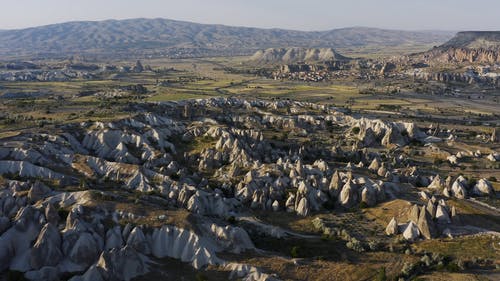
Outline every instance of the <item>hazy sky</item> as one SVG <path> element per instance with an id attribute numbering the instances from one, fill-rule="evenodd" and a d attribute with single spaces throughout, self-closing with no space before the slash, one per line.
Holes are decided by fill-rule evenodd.
<path id="1" fill-rule="evenodd" d="M 274 27 L 304 30 L 322 30 L 353 26 L 364 26 L 397 29 L 408 29 L 419 30 L 428 29 L 451 30 L 500 30 L 500 0 L 346 0 L 342 1 L 330 0 L 166 0 L 0 0 L 0 29 L 8 29 L 21 28 L 69 21 L 135 18 L 139 17 L 154 18 L 158 17 L 204 23 L 214 23 L 230 25 L 262 27 L 270 28 Z"/>

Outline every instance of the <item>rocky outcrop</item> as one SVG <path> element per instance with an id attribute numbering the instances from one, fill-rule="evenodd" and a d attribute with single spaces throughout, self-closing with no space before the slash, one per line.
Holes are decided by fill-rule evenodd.
<path id="1" fill-rule="evenodd" d="M 352 184 L 350 180 L 348 180 L 346 184 L 343 186 L 340 194 L 339 201 L 340 205 L 344 207 L 345 208 L 349 208 L 354 206 L 358 200 L 358 196 L 357 187 Z"/>
<path id="2" fill-rule="evenodd" d="M 484 179 L 480 179 L 474 186 L 472 192 L 474 194 L 480 196 L 493 196 L 494 194 L 494 190 L 491 184 L 488 180 Z"/>
<path id="3" fill-rule="evenodd" d="M 351 123 L 352 133 L 355 134 L 357 139 L 362 142 L 364 146 L 368 147 L 376 145 L 378 143 L 384 146 L 390 146 L 392 145 L 403 146 L 407 144 L 411 141 L 425 141 L 427 135 L 418 128 L 414 123 L 394 122 L 384 122 L 380 120 L 373 120 L 365 118 L 360 118 L 362 119 L 352 120 Z M 375 165 L 372 169 L 375 167 L 376 163 L 371 163 Z"/>
<path id="4" fill-rule="evenodd" d="M 385 231 L 387 235 L 397 235 L 398 233 L 398 225 L 397 220 L 393 217 L 386 227 Z"/>
<path id="5" fill-rule="evenodd" d="M 229 263 L 224 267 L 232 272 L 229 277 L 231 279 L 237 279 L 241 278 L 242 280 L 257 281 L 278 281 L 279 279 L 275 277 L 268 274 L 262 273 L 261 270 L 253 266 L 248 265 L 244 264 L 233 263 Z"/>
<path id="6" fill-rule="evenodd" d="M 447 224 L 451 223 L 451 221 L 447 210 L 446 207 L 440 204 L 438 204 L 436 211 L 436 219 L 438 223 L 443 224 Z"/>
<path id="7" fill-rule="evenodd" d="M 432 219 L 432 217 L 427 210 L 425 206 L 421 206 L 420 213 L 417 225 L 421 235 L 427 239 L 431 239 L 436 237 L 437 235 L 437 230 Z"/>
<path id="8" fill-rule="evenodd" d="M 433 179 L 431 183 L 427 188 L 432 189 L 438 190 L 442 190 L 443 189 L 445 185 L 444 182 L 439 175 L 436 175 Z"/>
<path id="9" fill-rule="evenodd" d="M 8 269 L 16 270 L 25 272 L 32 269 L 30 262 L 30 255 L 32 242 L 36 240 L 39 234 L 40 227 L 38 221 L 40 215 L 36 209 L 30 206 L 28 206 L 20 209 L 14 219 L 15 223 L 12 227 L 3 233 L 0 237 L 0 271 Z"/>
<path id="10" fill-rule="evenodd" d="M 248 233 L 281 238 L 295 234 L 245 215 L 250 209 L 280 217 L 275 212 L 287 212 L 305 216 L 329 210 L 355 210 L 366 207 L 373 207 L 389 198 L 397 198 L 407 190 L 418 191 L 425 204 L 413 205 L 407 213 L 407 206 L 397 216 L 398 220 L 408 217 L 400 226 L 394 217 L 384 229 L 389 236 L 403 232 L 404 239 L 432 238 L 456 226 L 457 214 L 443 202 L 435 198 L 440 190 L 446 195 L 462 198 L 468 195 L 492 194 L 491 186 L 484 178 L 473 187 L 465 177 L 443 181 L 439 176 L 429 177 L 426 170 L 419 170 L 410 156 L 407 145 L 416 141 L 425 141 L 427 135 L 414 124 L 352 117 L 331 106 L 281 100 L 271 101 L 214 98 L 157 104 L 133 104 L 143 111 L 135 117 L 106 123 L 101 122 L 61 125 L 57 135 L 23 133 L 1 142 L 7 147 L 16 147 L 15 152 L 0 148 L 0 159 L 5 165 L 0 190 L 0 270 L 18 270 L 35 279 L 56 279 L 72 274 L 83 274 L 73 280 L 131 279 L 148 272 L 153 264 L 150 259 L 174 258 L 187 263 L 198 269 L 227 263 L 218 256 L 220 252 L 237 254 L 256 249 Z M 342 129 L 335 137 L 335 146 L 315 143 L 286 141 L 287 135 L 291 138 L 323 135 L 329 128 Z M 251 278 L 274 278 L 253 268 L 235 268 Z M 269 138 L 268 132 L 286 132 L 286 136 Z M 33 182 L 33 178 L 51 176 L 53 180 Z M 328 227 L 330 233 L 343 231 Z"/>
<path id="11" fill-rule="evenodd" d="M 120 249 L 115 248 L 102 253 L 95 267 L 91 267 L 84 275 L 83 281 L 90 278 L 97 278 L 93 280 L 123 280 L 127 281 L 138 276 L 143 275 L 149 271 L 148 259 L 136 251 L 131 247 L 126 246 Z M 73 281 L 79 280 L 77 279 Z"/>
<path id="12" fill-rule="evenodd" d="M 154 230 L 150 243 L 153 256 L 160 258 L 169 257 L 179 259 L 185 262 L 189 262 L 196 268 L 200 268 L 208 264 L 219 264 L 219 259 L 215 256 L 213 248 L 209 249 L 206 244 L 204 246 L 200 237 L 194 233 L 186 230 L 174 227 L 164 226 L 162 228 Z"/>
<path id="13" fill-rule="evenodd" d="M 347 60 L 349 59 L 339 54 L 331 48 L 312 49 L 302 48 L 283 48 L 279 49 L 273 48 L 258 51 L 248 60 L 255 63 L 283 63 L 306 62 L 319 62 L 339 60 Z"/>
<path id="14" fill-rule="evenodd" d="M 426 61 L 433 63 L 471 63 L 494 64 L 500 62 L 500 57 L 498 49 L 494 50 L 490 50 L 481 48 L 471 48 L 450 47 L 446 48 L 441 48 L 435 49 L 429 52 L 426 56 Z M 500 46 L 500 43 L 497 44 Z"/>
<path id="15" fill-rule="evenodd" d="M 18 161 L 0 160 L 0 174 L 11 174 L 18 175 L 22 177 L 34 178 L 55 179 L 62 179 L 64 176 L 61 174 L 53 171 L 47 168 L 34 165 L 32 163 L 25 161 Z"/>
<path id="16" fill-rule="evenodd" d="M 85 232 L 80 233 L 73 231 L 64 234 L 63 239 L 63 243 L 62 247 L 65 254 L 71 261 L 84 267 L 90 266 L 97 258 L 99 256 L 100 250 L 96 241 L 93 236 L 89 233 Z"/>
<path id="17" fill-rule="evenodd" d="M 408 216 L 408 220 L 413 222 L 416 223 L 418 222 L 420 215 L 420 210 L 418 205 L 417 204 L 413 204 L 411 208 Z"/>
<path id="18" fill-rule="evenodd" d="M 126 244 L 136 250 L 136 251 L 144 254 L 147 255 L 151 253 L 151 249 L 141 228 L 139 227 L 134 227 L 130 233 L 129 234 L 127 238 Z"/>
<path id="19" fill-rule="evenodd" d="M 460 199 L 464 199 L 467 195 L 467 188 L 466 186 L 467 182 L 461 175 L 460 177 L 456 179 L 454 183 L 452 184 L 451 191 L 452 196 L 453 196 Z"/>
<path id="20" fill-rule="evenodd" d="M 48 266 L 56 266 L 61 260 L 63 256 L 61 249 L 61 238 L 58 229 L 52 224 L 46 224 L 42 229 L 31 251 L 30 261 L 32 268 L 37 270 L 43 267 Z"/>
<path id="21" fill-rule="evenodd" d="M 412 221 L 410 221 L 403 232 L 403 236 L 406 240 L 413 241 L 417 239 L 420 235 L 420 232 L 416 224 Z"/>
<path id="22" fill-rule="evenodd" d="M 29 191 L 28 195 L 28 199 L 33 202 L 35 202 L 45 198 L 46 197 L 50 195 L 51 189 L 43 184 L 39 181 L 36 181 L 32 186 Z"/>
<path id="23" fill-rule="evenodd" d="M 425 60 L 432 63 L 473 63 L 494 64 L 500 62 L 500 57 L 499 53 L 500 47 L 500 33 L 493 31 L 470 31 L 468 32 L 460 32 L 454 37 L 442 45 L 424 53 Z"/>

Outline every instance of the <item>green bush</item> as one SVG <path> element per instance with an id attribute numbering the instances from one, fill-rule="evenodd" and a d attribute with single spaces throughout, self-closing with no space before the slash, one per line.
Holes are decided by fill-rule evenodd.
<path id="1" fill-rule="evenodd" d="M 368 243 L 368 247 L 369 247 L 371 251 L 377 251 L 380 247 L 380 243 L 374 240 L 370 240 Z"/>
<path id="2" fill-rule="evenodd" d="M 300 257 L 300 247 L 298 246 L 293 246 L 290 251 L 291 256 L 292 258 L 296 258 Z"/>
<path id="3" fill-rule="evenodd" d="M 361 242 L 355 238 L 353 237 L 346 243 L 346 247 L 357 252 L 364 252 L 365 250 Z"/>
<path id="4" fill-rule="evenodd" d="M 458 264 L 456 263 L 451 262 L 446 265 L 446 270 L 450 272 L 459 272 L 460 270 L 460 268 Z"/>
<path id="5" fill-rule="evenodd" d="M 208 281 L 208 279 L 205 275 L 201 273 L 197 273 L 195 277 L 196 281 Z"/>
<path id="6" fill-rule="evenodd" d="M 387 279 L 386 272 L 386 268 L 384 267 L 382 267 L 378 273 L 376 279 L 376 281 L 386 281 Z"/>

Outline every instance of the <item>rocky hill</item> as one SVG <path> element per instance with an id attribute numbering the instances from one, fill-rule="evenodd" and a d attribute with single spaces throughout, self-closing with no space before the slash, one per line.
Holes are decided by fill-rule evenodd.
<path id="1" fill-rule="evenodd" d="M 450 33 L 400 31 L 369 28 L 348 28 L 317 32 L 311 32 L 277 29 L 265 29 L 202 24 L 164 19 L 130 19 L 128 20 L 111 20 L 92 22 L 71 22 L 17 30 L 6 30 L 0 31 L 0 58 L 26 56 L 65 56 L 75 54 L 99 54 L 108 56 L 153 55 L 161 55 L 175 57 L 189 56 L 251 54 L 259 49 L 288 47 L 292 46 L 312 48 L 359 48 L 365 46 L 392 46 L 441 44 L 451 37 Z"/>
<path id="2" fill-rule="evenodd" d="M 264 63 L 283 63 L 306 62 L 336 61 L 339 60 L 348 60 L 350 59 L 337 53 L 334 49 L 330 48 L 271 48 L 264 50 L 260 50 L 255 53 L 249 60 L 253 62 Z"/>
<path id="3" fill-rule="evenodd" d="M 460 32 L 450 40 L 442 45 L 431 50 L 423 54 L 423 58 L 430 63 L 456 63 L 460 64 L 465 63 L 470 63 L 491 64 L 500 63 L 500 31 L 471 31 L 469 32 Z"/>
<path id="4" fill-rule="evenodd" d="M 475 49 L 500 50 L 500 31 L 466 31 L 457 33 L 454 37 L 447 42 L 442 45 L 441 48 L 462 48 Z"/>

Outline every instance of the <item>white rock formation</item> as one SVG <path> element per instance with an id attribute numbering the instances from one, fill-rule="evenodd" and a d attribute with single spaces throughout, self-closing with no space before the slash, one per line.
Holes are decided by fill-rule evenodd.
<path id="1" fill-rule="evenodd" d="M 489 181 L 483 178 L 478 181 L 477 184 L 474 185 L 473 190 L 472 192 L 476 195 L 481 196 L 492 196 L 494 193 L 493 187 Z"/>
<path id="2" fill-rule="evenodd" d="M 385 231 L 387 235 L 397 235 L 398 233 L 398 225 L 397 221 L 394 216 L 386 227 Z"/>
<path id="3" fill-rule="evenodd" d="M 436 175 L 433 179 L 431 183 L 427 188 L 432 189 L 440 190 L 444 188 L 445 187 L 445 183 L 444 182 L 439 175 Z"/>
<path id="4" fill-rule="evenodd" d="M 416 240 L 420 235 L 420 232 L 416 224 L 411 221 L 412 222 L 409 222 L 405 229 L 403 233 L 403 237 L 407 240 L 412 241 Z"/>

